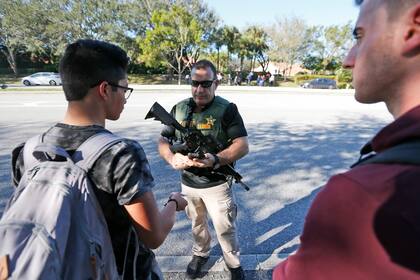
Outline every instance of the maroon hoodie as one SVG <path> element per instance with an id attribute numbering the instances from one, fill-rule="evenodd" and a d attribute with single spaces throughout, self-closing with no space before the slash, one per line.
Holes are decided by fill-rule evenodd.
<path id="1" fill-rule="evenodd" d="M 366 164 L 354 168 L 343 174 L 333 176 L 315 199 L 307 215 L 301 239 L 301 245 L 297 252 L 281 263 L 274 269 L 273 280 L 323 279 L 356 280 L 369 279 L 420 279 L 420 166 L 396 164 Z M 378 153 L 386 149 L 407 141 L 420 140 L 420 106 L 408 112 L 381 130 L 371 141 L 371 148 Z"/>

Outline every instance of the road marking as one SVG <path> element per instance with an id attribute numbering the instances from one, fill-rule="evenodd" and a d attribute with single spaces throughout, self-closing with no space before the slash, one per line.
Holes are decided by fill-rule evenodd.
<path id="1" fill-rule="evenodd" d="M 255 242 L 257 246 L 268 240 L 280 232 L 292 225 L 292 223 L 287 223 L 289 224 L 279 226 L 272 229 L 260 236 L 256 238 Z"/>

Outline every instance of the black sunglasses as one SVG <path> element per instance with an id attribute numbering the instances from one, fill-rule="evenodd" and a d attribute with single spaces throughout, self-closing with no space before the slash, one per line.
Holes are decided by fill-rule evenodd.
<path id="1" fill-rule="evenodd" d="M 200 87 L 207 88 L 211 87 L 214 81 L 214 80 L 199 81 L 193 80 L 191 82 L 192 87 L 197 87 L 200 85 L 202 86 Z"/>

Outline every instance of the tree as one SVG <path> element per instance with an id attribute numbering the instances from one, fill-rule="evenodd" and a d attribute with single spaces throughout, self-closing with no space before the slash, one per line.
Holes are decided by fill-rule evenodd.
<path id="1" fill-rule="evenodd" d="M 32 58 L 48 63 L 56 63 L 68 44 L 78 39 L 87 38 L 105 40 L 119 44 L 131 54 L 139 54 L 139 49 L 135 48 L 136 44 L 134 37 L 145 32 L 144 13 L 134 0 L 123 1 L 117 0 L 96 1 L 90 0 L 5 0 L 0 2 L 0 43 L 2 52 L 6 57 L 14 72 L 18 73 L 15 58 L 17 52 L 23 52 L 30 53 Z"/>
<path id="2" fill-rule="evenodd" d="M 327 26 L 329 27 L 320 26 L 314 27 L 313 38 L 311 50 L 311 56 L 318 57 L 321 61 L 322 69 L 324 72 L 329 70 L 333 72 L 340 67 L 341 62 L 350 48 L 352 43 L 352 27 L 350 22 L 342 26 L 337 25 Z"/>
<path id="3" fill-rule="evenodd" d="M 243 34 L 242 33 L 237 43 L 236 50 L 236 52 L 240 61 L 240 67 L 239 69 L 241 73 L 243 70 L 243 66 L 244 60 L 246 57 L 250 58 L 251 56 L 251 50 L 252 46 L 251 45 L 252 43 L 248 37 L 247 37 Z"/>
<path id="4" fill-rule="evenodd" d="M 31 16 L 24 18 L 26 27 L 27 25 L 24 44 L 26 52 L 30 53 L 32 60 L 36 60 L 41 61 L 46 64 L 56 64 L 63 51 L 68 42 L 63 39 L 62 20 L 64 17 L 64 12 L 60 1 L 48 0 L 32 0 L 24 2 L 27 4 L 23 9 L 25 9 L 25 13 L 29 13 Z"/>
<path id="5" fill-rule="evenodd" d="M 219 20 L 213 10 L 209 8 L 207 4 L 201 0 L 130 0 L 135 4 L 133 8 L 138 7 L 142 12 L 144 18 L 147 23 L 146 28 L 152 28 L 152 18 L 153 12 L 161 10 L 170 10 L 173 5 L 184 7 L 200 24 L 203 28 L 203 38 L 207 39 L 216 28 Z"/>
<path id="6" fill-rule="evenodd" d="M 305 56 L 302 61 L 302 64 L 304 68 L 316 73 L 322 70 L 323 68 L 323 61 L 320 57 L 312 55 L 308 54 L 310 55 Z"/>
<path id="7" fill-rule="evenodd" d="M 212 61 L 217 61 L 219 58 L 219 65 L 218 72 L 222 72 L 223 73 L 227 72 L 228 68 L 227 63 L 227 51 L 226 51 L 223 50 L 218 53 L 211 52 L 211 51 L 204 53 L 203 52 L 200 56 L 200 59 L 206 59 Z"/>
<path id="8" fill-rule="evenodd" d="M 174 6 L 180 6 L 187 10 L 194 18 L 200 25 L 202 30 L 202 40 L 207 42 L 211 41 L 210 37 L 215 31 L 219 20 L 213 10 L 209 8 L 205 2 L 201 0 L 153 0 L 155 1 L 147 0 L 130 0 L 135 2 L 137 6 L 140 6 L 142 10 L 147 12 L 140 12 L 141 14 L 145 14 L 145 19 L 147 19 L 146 29 L 153 29 L 152 19 L 152 15 L 154 11 L 163 10 L 170 10 Z M 184 60 L 191 60 L 192 62 L 198 59 L 200 53 L 196 53 L 195 57 L 184 57 Z M 143 37 L 146 35 L 137 36 L 137 40 L 141 39 L 138 37 Z M 191 64 L 187 64 L 187 68 L 191 68 Z"/>
<path id="9" fill-rule="evenodd" d="M 16 55 L 23 52 L 30 53 L 33 59 L 38 59 L 46 63 L 54 63 L 55 53 L 57 45 L 55 41 L 51 39 L 53 34 L 59 35 L 56 31 L 54 18 L 59 18 L 60 10 L 53 0 L 32 0 L 28 1 L 20 0 L 5 0 L 0 2 L 0 45 L 2 45 L 1 52 L 5 55 L 8 62 L 16 76 L 18 73 L 18 67 L 16 63 Z"/>
<path id="10" fill-rule="evenodd" d="M 290 72 L 294 64 L 301 61 L 308 48 L 310 35 L 308 27 L 304 21 L 296 17 L 284 18 L 276 19 L 276 22 L 266 30 L 270 38 L 269 44 L 270 48 L 269 55 L 272 61 L 282 62 L 287 65 L 283 70 L 284 79 L 286 79 L 286 75 L 290 75 Z"/>
<path id="11" fill-rule="evenodd" d="M 261 51 L 256 54 L 256 59 L 262 68 L 264 74 L 265 74 L 268 68 L 270 61 L 270 59 L 267 53 Z M 272 72 L 271 74 L 273 74 Z"/>
<path id="12" fill-rule="evenodd" d="M 136 38 L 140 37 L 144 37 L 147 29 L 151 24 L 149 15 L 148 14 L 148 10 L 150 6 L 155 10 L 162 5 L 158 5 L 160 1 L 138 0 L 126 0 L 124 1 L 116 0 L 117 6 L 110 7 L 114 12 L 112 18 L 107 18 L 112 25 L 111 30 L 108 30 L 106 34 L 105 39 L 113 42 L 121 46 L 125 50 L 126 50 L 129 56 L 133 58 L 137 58 L 142 53 Z M 103 15 L 105 19 L 107 15 Z"/>
<path id="13" fill-rule="evenodd" d="M 16 60 L 16 55 L 21 52 L 25 52 L 28 44 L 28 38 L 33 30 L 31 30 L 31 22 L 37 20 L 37 14 L 34 14 L 34 9 L 33 2 L 21 0 L 1 0 L 0 5 L 0 51 L 6 58 L 10 67 L 16 76 L 18 73 L 18 66 Z"/>
<path id="14" fill-rule="evenodd" d="M 175 0 L 173 4 L 184 7 L 200 24 L 203 33 L 202 36 L 203 40 L 207 41 L 211 35 L 216 29 L 218 25 L 219 20 L 214 11 L 208 7 L 208 6 L 204 1 L 200 0 Z"/>
<path id="15" fill-rule="evenodd" d="M 152 16 L 155 11 L 162 10 L 170 10 L 172 6 L 184 6 L 202 28 L 202 39 L 207 40 L 216 25 L 218 20 L 214 12 L 201 0 L 107 0 L 103 1 L 89 0 L 0 0 L 0 53 L 5 55 L 10 66 L 17 75 L 18 68 L 16 62 L 16 55 L 22 53 L 29 53 L 33 59 L 55 64 L 68 44 L 79 39 L 97 39 L 112 42 L 119 45 L 126 50 L 129 56 L 136 58 L 140 56 L 142 52 L 138 43 L 146 34 L 147 30 L 153 28 Z M 197 59 L 197 53 L 191 57 L 185 56 L 182 59 Z M 188 46 L 184 53 L 189 53 Z"/>
<path id="16" fill-rule="evenodd" d="M 138 42 L 143 52 L 139 58 L 149 66 L 153 66 L 166 65 L 174 70 L 178 75 L 178 84 L 181 84 L 181 80 L 182 74 L 185 70 L 197 57 L 201 48 L 205 47 L 205 42 L 202 41 L 203 31 L 199 22 L 184 8 L 175 4 L 168 10 L 162 10 L 153 12 L 152 19 L 152 28 L 146 31 L 146 35 L 144 39 L 140 38 Z"/>
<path id="17" fill-rule="evenodd" d="M 222 35 L 223 33 L 223 38 L 224 44 L 227 48 L 227 65 L 229 69 L 230 55 L 236 51 L 239 45 L 239 42 L 241 35 L 239 31 L 236 27 L 232 26 L 225 26 L 224 25 Z"/>
<path id="18" fill-rule="evenodd" d="M 255 61 L 258 61 L 262 68 L 264 73 L 268 67 L 269 59 L 266 53 L 269 47 L 267 46 L 268 37 L 267 33 L 261 28 L 256 26 L 252 26 L 248 28 L 244 31 L 244 36 L 247 42 L 249 53 L 248 51 L 248 56 L 251 60 L 251 69 L 255 68 Z"/>
<path id="19" fill-rule="evenodd" d="M 217 53 L 216 62 L 216 67 L 217 71 L 219 71 L 220 65 L 220 52 L 221 48 L 225 45 L 225 43 L 223 35 L 224 29 L 226 27 L 219 27 L 221 28 L 217 28 L 210 36 L 209 41 L 210 44 L 214 45 L 215 48 Z"/>

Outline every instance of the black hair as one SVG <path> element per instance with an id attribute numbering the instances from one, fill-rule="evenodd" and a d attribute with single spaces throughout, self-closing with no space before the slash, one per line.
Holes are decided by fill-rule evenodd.
<path id="1" fill-rule="evenodd" d="M 197 69 L 210 68 L 213 73 L 213 80 L 217 79 L 216 78 L 216 69 L 213 63 L 208 60 L 203 59 L 196 62 L 192 67 L 191 72 L 195 69 Z"/>
<path id="2" fill-rule="evenodd" d="M 381 4 L 385 4 L 388 12 L 389 19 L 392 21 L 398 18 L 398 17 L 401 13 L 403 11 L 416 4 L 420 3 L 420 0 L 376 0 L 376 4 L 380 5 Z M 355 4 L 358 6 L 362 5 L 364 2 L 364 0 L 355 0 Z"/>
<path id="3" fill-rule="evenodd" d="M 127 68 L 129 63 L 129 59 L 125 51 L 115 45 L 103 41 L 84 39 L 68 45 L 62 58 L 60 61 L 59 70 L 62 81 L 64 93 L 67 101 L 74 101 L 83 99 L 87 94 L 90 88 L 94 87 L 103 81 L 108 81 L 113 83 L 117 83 L 126 76 Z"/>

